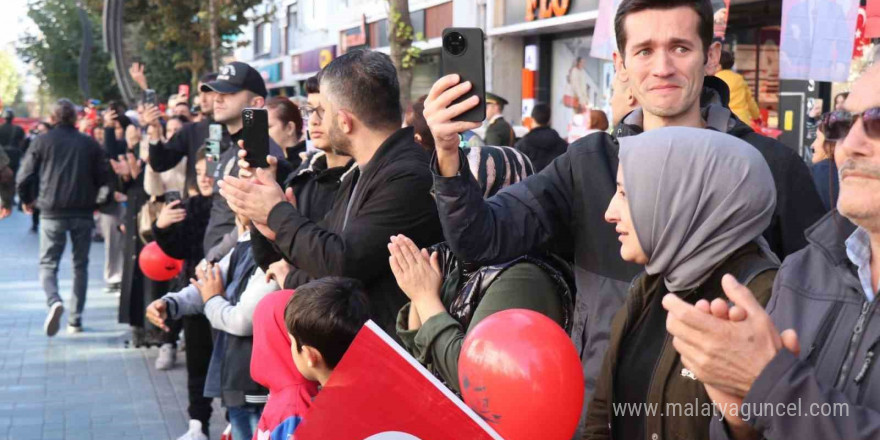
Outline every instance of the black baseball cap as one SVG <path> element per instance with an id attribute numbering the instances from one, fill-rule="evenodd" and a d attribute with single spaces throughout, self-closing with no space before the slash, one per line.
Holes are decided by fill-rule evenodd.
<path id="1" fill-rule="evenodd" d="M 200 91 L 212 91 L 224 94 L 236 93 L 242 90 L 247 90 L 265 98 L 268 94 L 264 81 L 260 73 L 248 64 L 241 62 L 234 62 L 220 67 L 216 80 L 206 83 L 201 86 Z"/>

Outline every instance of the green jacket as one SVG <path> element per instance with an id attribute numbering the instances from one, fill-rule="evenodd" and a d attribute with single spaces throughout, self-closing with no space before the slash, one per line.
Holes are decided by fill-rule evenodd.
<path id="1" fill-rule="evenodd" d="M 488 127 L 485 134 L 485 141 L 486 145 L 495 146 L 505 146 L 512 147 L 514 144 L 515 136 L 511 125 L 502 117 L 497 119 L 492 123 Z"/>
<path id="2" fill-rule="evenodd" d="M 711 403 L 702 382 L 683 376 L 684 367 L 677 352 L 672 344 L 672 338 L 666 334 L 659 360 L 655 366 L 647 396 L 646 405 L 656 405 L 656 415 L 646 417 L 645 426 L 646 439 L 662 440 L 687 439 L 708 439 L 711 415 L 685 413 L 686 405 L 693 406 L 696 400 L 701 406 L 691 410 L 702 411 L 702 403 Z M 610 341 L 593 399 L 589 404 L 583 439 L 611 439 L 614 378 L 621 344 L 634 324 L 644 317 L 654 295 L 664 292 L 662 276 L 642 274 L 634 281 L 625 305 L 616 314 L 612 323 Z M 701 299 L 711 301 L 716 298 L 726 298 L 721 285 L 721 278 L 726 274 L 732 274 L 752 291 L 760 304 L 766 305 L 770 298 L 778 265 L 765 257 L 756 244 L 750 243 L 738 250 L 719 266 L 702 286 L 681 295 L 684 300 L 692 304 Z M 661 417 L 660 413 L 669 408 L 681 412 L 676 416 Z M 665 332 L 665 328 L 656 330 Z"/>
<path id="3" fill-rule="evenodd" d="M 549 317 L 562 325 L 565 318 L 565 308 L 562 297 L 557 291 L 558 285 L 546 271 L 531 263 L 518 263 L 505 270 L 487 289 L 477 307 L 467 329 L 467 333 L 489 315 L 499 311 L 517 308 L 533 310 Z M 397 318 L 396 331 L 404 346 L 417 360 L 442 379 L 450 389 L 459 392 L 458 361 L 461 348 L 466 332 L 460 323 L 448 313 L 443 313 L 430 318 L 417 330 L 408 330 L 408 317 L 411 304 L 407 303 L 400 311 Z M 457 292 L 448 284 L 456 282 L 452 280 L 445 282 L 442 290 L 444 304 L 448 309 Z"/>

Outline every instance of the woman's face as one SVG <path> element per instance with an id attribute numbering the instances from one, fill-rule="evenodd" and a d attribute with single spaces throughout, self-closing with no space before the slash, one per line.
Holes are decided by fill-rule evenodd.
<path id="1" fill-rule="evenodd" d="M 166 138 L 171 139 L 183 126 L 182 122 L 177 119 L 170 119 L 166 125 Z"/>
<path id="2" fill-rule="evenodd" d="M 621 243 L 621 248 L 620 253 L 623 260 L 641 265 L 648 264 L 648 258 L 643 249 L 638 238 L 632 219 L 629 203 L 626 196 L 624 181 L 624 177 L 620 166 L 617 175 L 617 190 L 608 207 L 605 214 L 606 221 L 616 225 L 615 229 L 619 235 L 619 240 Z"/>
<path id="3" fill-rule="evenodd" d="M 811 145 L 812 153 L 812 163 L 817 163 L 822 161 L 828 158 L 825 152 L 824 145 L 825 141 L 825 137 L 823 133 L 818 129 L 816 133 L 816 138 Z"/>
<path id="4" fill-rule="evenodd" d="M 140 130 L 133 124 L 126 127 L 125 132 L 125 136 L 126 142 L 130 150 L 136 148 L 140 142 L 141 136 Z"/>
<path id="5" fill-rule="evenodd" d="M 197 185 L 201 195 L 207 197 L 213 194 L 214 179 L 207 174 L 207 163 L 205 159 L 197 161 L 195 168 L 197 176 Z"/>
<path id="6" fill-rule="evenodd" d="M 292 146 L 298 141 L 294 137 L 293 123 L 284 124 L 278 117 L 278 110 L 268 110 L 268 129 L 270 137 L 280 146 L 284 148 Z"/>

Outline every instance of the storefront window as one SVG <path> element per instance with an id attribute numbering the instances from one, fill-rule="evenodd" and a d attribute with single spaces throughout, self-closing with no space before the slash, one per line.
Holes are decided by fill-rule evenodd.
<path id="1" fill-rule="evenodd" d="M 777 25 L 768 27 L 728 30 L 726 45 L 731 44 L 728 48 L 735 55 L 735 70 L 745 78 L 751 88 L 761 110 L 767 114 L 767 125 L 771 128 L 779 128 L 779 43 L 780 29 Z"/>
<path id="2" fill-rule="evenodd" d="M 575 37 L 554 40 L 552 44 L 551 113 L 551 126 L 558 131 L 563 138 L 576 138 L 586 127 L 589 122 L 589 110 L 605 111 L 608 105 L 613 74 L 613 66 L 611 62 L 590 57 L 591 37 Z M 611 113 L 606 110 L 606 116 Z"/>

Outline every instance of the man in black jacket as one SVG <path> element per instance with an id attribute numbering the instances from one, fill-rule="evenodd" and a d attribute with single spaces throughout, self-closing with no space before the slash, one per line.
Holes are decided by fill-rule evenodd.
<path id="1" fill-rule="evenodd" d="M 94 223 L 92 215 L 95 209 L 98 189 L 110 181 L 111 172 L 103 150 L 94 139 L 78 132 L 75 127 L 77 114 L 74 104 L 66 99 L 61 99 L 54 106 L 51 118 L 55 127 L 46 134 L 35 139 L 24 159 L 17 177 L 18 188 L 25 212 L 31 213 L 35 204 L 40 210 L 40 279 L 47 297 L 49 312 L 44 325 L 47 336 L 54 336 L 58 331 L 61 316 L 64 310 L 62 300 L 58 293 L 58 267 L 66 242 L 66 233 L 70 233 L 73 251 L 74 285 L 71 301 L 73 309 L 68 320 L 68 331 L 73 333 L 81 331 L 81 317 L 85 303 L 88 278 L 88 257 Z"/>
<path id="2" fill-rule="evenodd" d="M 550 107 L 546 104 L 537 104 L 531 114 L 536 126 L 513 146 L 527 156 L 531 161 L 536 172 L 541 171 L 557 157 L 566 151 L 568 144 L 554 129 L 549 126 L 551 115 Z"/>
<path id="3" fill-rule="evenodd" d="M 284 182 L 283 187 L 292 191 L 297 209 L 303 215 L 316 222 L 322 221 L 331 209 L 341 183 L 345 176 L 355 168 L 354 160 L 347 156 L 338 154 L 330 143 L 329 135 L 322 132 L 320 127 L 324 113 L 320 100 L 320 87 L 317 75 L 307 79 L 306 86 L 308 105 L 302 108 L 308 123 L 309 135 L 314 145 L 319 151 L 309 153 L 299 168 L 289 175 Z M 287 285 L 296 286 L 300 275 L 289 261 L 285 260 L 275 244 L 267 240 L 255 227 L 251 232 L 252 249 L 257 263 L 263 270 L 274 277 L 282 287 Z M 287 277 L 292 277 L 288 284 Z"/>
<path id="4" fill-rule="evenodd" d="M 220 143 L 222 152 L 213 176 L 218 181 L 227 175 L 238 176 L 238 169 L 235 146 L 242 138 L 243 125 L 241 113 L 243 109 L 250 107 L 263 108 L 268 93 L 262 76 L 250 65 L 238 61 L 221 67 L 216 80 L 203 84 L 200 88 L 200 93 L 213 92 L 213 119 L 224 126 L 223 139 Z M 237 234 L 235 228 L 235 218 L 226 201 L 215 188 L 211 217 L 205 235 L 204 242 L 205 258 L 209 261 L 218 261 L 234 247 L 237 241 Z M 157 107 L 149 106 L 144 112 L 145 125 L 157 126 L 150 140 L 150 165 L 156 171 L 166 170 L 176 165 L 179 160 L 190 153 L 161 153 L 163 149 L 167 150 L 159 135 L 160 114 Z M 279 159 L 279 167 L 289 173 L 290 169 L 279 146 L 270 138 L 270 154 Z M 177 154 L 177 161 L 165 160 Z M 161 159 L 153 156 L 154 151 L 159 152 Z"/>
<path id="5" fill-rule="evenodd" d="M 447 240 L 459 258 L 481 264 L 498 263 L 561 241 L 574 243 L 574 267 L 578 291 L 572 337 L 584 365 L 586 393 L 584 412 L 590 400 L 608 341 L 611 320 L 624 301 L 630 281 L 641 268 L 621 261 L 615 229 L 604 221 L 604 213 L 614 192 L 618 163 L 616 142 L 608 135 L 590 135 L 572 144 L 567 152 L 538 174 L 510 187 L 484 203 L 475 181 L 466 172 L 468 165 L 458 150 L 458 133 L 476 128 L 479 124 L 451 121 L 455 116 L 476 105 L 479 99 L 473 97 L 457 105 L 450 104 L 469 90 L 469 84 L 458 84 L 459 79 L 452 75 L 437 80 L 426 102 L 425 113 L 436 142 L 435 185 L 436 199 Z M 710 108 L 705 112 L 700 105 L 706 67 L 718 63 L 721 45 L 712 43 L 713 11 L 709 0 L 674 0 L 659 4 L 652 0 L 622 0 L 615 19 L 616 33 L 621 54 L 615 54 L 618 73 L 643 109 L 644 130 L 667 126 L 716 127 L 730 122 L 729 113 Z M 773 224 L 781 224 L 784 238 L 802 236 L 805 228 L 821 215 L 821 206 L 814 188 L 809 183 L 801 187 L 780 183 L 800 173 L 805 164 L 796 160 L 784 146 L 754 133 L 743 130 L 734 132 L 763 152 L 768 151 L 785 165 L 774 171 L 779 200 L 801 197 L 801 205 L 788 205 L 780 214 L 787 220 L 776 220 Z M 793 243 L 781 249 L 794 251 L 797 244 Z"/>
<path id="6" fill-rule="evenodd" d="M 371 318 L 394 336 L 394 319 L 407 298 L 397 286 L 388 263 L 389 252 L 387 246 L 391 235 L 405 234 L 422 247 L 439 242 L 442 238 L 436 207 L 430 195 L 431 177 L 425 152 L 415 141 L 412 128 L 401 129 L 402 113 L 399 103 L 399 86 L 395 69 L 388 55 L 377 52 L 356 50 L 335 59 L 323 70 L 320 86 L 320 128 L 336 149 L 352 157 L 359 167 L 344 179 L 332 209 L 324 220 L 316 223 L 300 213 L 295 206 L 287 202 L 281 189 L 266 170 L 256 170 L 257 184 L 228 176 L 221 186 L 221 192 L 235 212 L 250 218 L 266 237 L 275 241 L 284 256 L 309 277 L 346 276 L 361 280 L 370 292 Z M 297 284 L 284 286 L 293 289 L 306 280 L 302 280 Z"/>
<path id="7" fill-rule="evenodd" d="M 207 88 L 205 92 L 201 90 L 198 96 L 201 111 L 204 116 L 201 121 L 185 125 L 166 143 L 158 142 L 150 144 L 150 165 L 156 172 L 162 172 L 174 168 L 182 158 L 187 157 L 187 187 L 194 186 L 196 182 L 195 164 L 198 150 L 204 146 L 209 134 L 209 126 L 214 123 L 213 112 L 215 92 Z M 200 78 L 199 83 L 200 90 L 204 85 L 217 79 L 217 73 L 207 73 Z"/>

